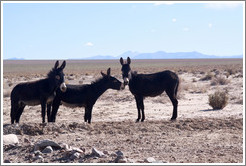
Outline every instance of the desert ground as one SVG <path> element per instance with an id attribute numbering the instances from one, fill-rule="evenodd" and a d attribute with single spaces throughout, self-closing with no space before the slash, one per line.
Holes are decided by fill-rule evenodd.
<path id="1" fill-rule="evenodd" d="M 137 110 L 135 100 L 128 87 L 121 91 L 107 90 L 97 101 L 93 108 L 91 125 L 84 123 L 84 108 L 72 108 L 60 106 L 55 123 L 41 123 L 41 106 L 26 106 L 18 125 L 10 123 L 10 111 L 11 107 L 10 92 L 17 83 L 37 80 L 45 77 L 49 70 L 53 67 L 55 60 L 43 61 L 29 61 L 25 60 L 13 61 L 3 60 L 3 89 L 2 122 L 3 134 L 16 134 L 19 140 L 17 145 L 2 145 L 3 151 L 3 162 L 18 163 L 109 163 L 117 162 L 128 163 L 144 163 L 148 162 L 157 163 L 244 163 L 243 126 L 244 121 L 243 100 L 243 59 L 227 59 L 173 60 L 136 60 L 132 59 L 131 68 L 139 73 L 152 73 L 165 70 L 171 70 L 177 73 L 180 79 L 180 84 L 178 94 L 178 117 L 176 121 L 170 121 L 173 107 L 165 92 L 161 95 L 156 97 L 147 97 L 144 101 L 146 118 L 144 122 L 135 123 L 137 116 Z M 101 77 L 100 71 L 105 72 L 111 66 L 111 75 L 122 81 L 120 60 L 68 60 L 64 70 L 66 83 L 73 84 L 88 84 Z M 209 103 L 208 96 L 218 90 L 223 91 L 228 95 L 228 103 L 225 108 L 218 110 L 213 110 Z M 38 141 L 48 139 L 55 142 L 62 147 L 49 153 L 36 152 L 34 148 Z M 103 155 L 94 155 L 93 148 L 103 153 Z M 119 150 L 124 156 L 117 160 Z"/>

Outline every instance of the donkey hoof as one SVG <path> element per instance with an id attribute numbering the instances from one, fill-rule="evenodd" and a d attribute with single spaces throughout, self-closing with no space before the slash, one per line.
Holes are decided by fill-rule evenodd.
<path id="1" fill-rule="evenodd" d="M 138 119 L 134 122 L 138 123 L 139 121 L 139 119 Z"/>
<path id="2" fill-rule="evenodd" d="M 175 118 L 171 118 L 171 121 L 175 121 L 177 119 Z"/>
<path id="3" fill-rule="evenodd" d="M 142 119 L 141 122 L 144 122 L 144 119 Z"/>

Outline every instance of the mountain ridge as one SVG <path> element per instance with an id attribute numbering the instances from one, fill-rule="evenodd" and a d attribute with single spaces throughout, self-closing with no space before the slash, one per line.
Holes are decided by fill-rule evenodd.
<path id="1" fill-rule="evenodd" d="M 222 56 L 211 55 L 207 55 L 196 51 L 190 52 L 178 52 L 170 53 L 163 51 L 159 51 L 152 53 L 143 53 L 128 51 L 125 52 L 117 56 L 109 56 L 111 55 L 103 56 L 102 55 L 89 57 L 85 58 L 80 58 L 83 59 L 103 59 L 101 58 L 110 59 L 118 59 L 121 57 L 125 59 L 125 58 L 129 57 L 133 59 L 207 59 L 226 58 L 243 58 L 243 55 Z"/>
<path id="2" fill-rule="evenodd" d="M 239 55 L 224 56 L 210 55 L 204 54 L 196 51 L 188 52 L 171 52 L 159 51 L 151 53 L 142 53 L 130 51 L 127 51 L 117 56 L 107 55 L 101 55 L 93 56 L 82 58 L 68 58 L 68 60 L 75 60 L 73 59 L 80 60 L 78 59 L 83 60 L 109 60 L 118 59 L 121 57 L 125 59 L 128 57 L 129 57 L 132 59 L 220 59 L 227 58 L 225 59 L 236 58 L 243 58 L 243 54 Z M 26 60 L 28 59 L 12 57 L 14 58 L 3 59 L 6 60 Z"/>

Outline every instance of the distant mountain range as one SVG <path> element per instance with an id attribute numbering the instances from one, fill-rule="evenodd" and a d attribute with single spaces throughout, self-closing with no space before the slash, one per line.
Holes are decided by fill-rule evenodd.
<path id="1" fill-rule="evenodd" d="M 107 56 L 101 55 L 84 58 L 82 59 L 118 59 L 121 57 L 125 58 L 129 57 L 133 59 L 207 59 L 224 58 L 243 58 L 243 55 L 222 56 L 220 56 L 203 54 L 195 51 L 191 52 L 181 52 L 169 53 L 162 51 L 160 51 L 152 53 L 141 53 L 129 51 L 128 51 L 118 56 L 114 56 L 106 55 Z"/>
<path id="2" fill-rule="evenodd" d="M 114 59 L 118 59 L 121 57 L 125 58 L 129 57 L 132 59 L 207 59 L 226 58 L 243 58 L 243 55 L 222 56 L 220 56 L 203 54 L 195 51 L 191 52 L 180 52 L 170 53 L 162 51 L 160 51 L 152 53 L 141 53 L 137 52 L 127 51 L 122 54 L 117 56 L 106 55 L 90 56 L 92 57 L 80 58 L 81 59 L 93 60 Z M 8 60 L 24 60 L 24 58 L 11 58 L 9 59 L 5 59 Z M 73 58 L 68 58 L 71 59 L 75 59 Z"/>
<path id="3" fill-rule="evenodd" d="M 5 59 L 8 60 L 26 60 L 24 58 L 20 58 L 12 57 L 14 58 Z"/>

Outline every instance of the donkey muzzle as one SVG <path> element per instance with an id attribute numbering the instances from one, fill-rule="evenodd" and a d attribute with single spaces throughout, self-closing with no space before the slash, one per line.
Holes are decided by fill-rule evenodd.
<path id="1" fill-rule="evenodd" d="M 66 84 L 65 83 L 64 81 L 60 86 L 60 90 L 63 92 L 66 92 L 67 88 Z"/>
<path id="2" fill-rule="evenodd" d="M 123 83 L 121 83 L 120 90 L 124 90 L 125 88 L 125 84 Z"/>
<path id="3" fill-rule="evenodd" d="M 124 84 L 125 86 L 129 84 L 129 80 L 126 76 L 124 79 Z"/>

